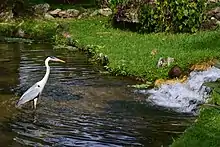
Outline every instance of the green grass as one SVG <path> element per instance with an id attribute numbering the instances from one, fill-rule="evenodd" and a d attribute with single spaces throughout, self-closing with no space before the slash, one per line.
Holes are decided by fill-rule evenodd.
<path id="1" fill-rule="evenodd" d="M 210 108 L 205 108 L 201 113 L 198 119 L 198 121 L 185 131 L 185 133 L 170 146 L 172 147 L 219 147 L 220 145 L 220 109 Z"/>
<path id="2" fill-rule="evenodd" d="M 118 74 L 129 75 L 141 77 L 151 81 L 161 77 L 163 78 L 167 77 L 168 68 L 157 69 L 156 65 L 159 57 L 167 57 L 169 56 L 175 58 L 176 62 L 173 64 L 177 64 L 184 69 L 190 68 L 190 65 L 198 62 L 220 57 L 220 30 L 212 31 L 200 32 L 192 35 L 188 34 L 167 34 L 163 33 L 153 34 L 140 34 L 132 32 L 124 31 L 119 30 L 108 27 L 106 19 L 99 19 L 79 20 L 70 22 L 70 30 L 73 38 L 78 40 L 80 44 L 87 45 L 96 45 L 100 46 L 98 52 L 103 53 L 108 56 L 110 63 L 108 67 Z M 151 56 L 151 52 L 153 49 L 157 49 L 158 53 L 155 57 Z"/>
<path id="3" fill-rule="evenodd" d="M 132 32 L 115 29 L 109 26 L 107 18 L 90 18 L 92 19 L 78 20 L 54 20 L 50 21 L 36 20 L 27 20 L 20 26 L 25 32 L 27 37 L 30 38 L 39 40 L 41 39 L 51 41 L 59 42 L 59 37 L 56 33 L 60 33 L 57 28 L 57 21 L 65 26 L 67 23 L 69 27 L 67 27 L 71 34 L 73 39 L 77 41 L 79 46 L 94 46 L 96 47 L 91 49 L 97 54 L 102 53 L 108 56 L 109 61 L 108 68 L 116 74 L 135 76 L 144 78 L 150 81 L 152 81 L 158 78 L 166 78 L 169 68 L 164 68 L 158 69 L 156 66 L 159 57 L 172 57 L 176 60 L 174 64 L 177 64 L 186 70 L 193 64 L 211 59 L 220 57 L 220 30 L 199 32 L 195 34 L 168 34 L 164 33 L 150 34 L 140 34 Z M 216 147 L 220 146 L 220 110 L 213 108 L 206 108 L 202 110 L 199 120 L 194 124 L 178 139 L 172 144 L 172 147 Z M 13 36 L 19 22 L 10 24 L 0 23 L 0 36 Z M 158 53 L 155 57 L 151 55 L 151 50 L 158 49 Z"/>
<path id="4" fill-rule="evenodd" d="M 140 77 L 149 81 L 153 81 L 158 78 L 166 78 L 170 67 L 167 67 L 158 69 L 156 65 L 159 58 L 162 57 L 171 57 L 175 58 L 175 62 L 172 64 L 177 64 L 185 70 L 187 70 L 192 64 L 214 58 L 220 58 L 220 30 L 201 32 L 194 34 L 168 34 L 164 33 L 150 34 L 139 34 L 134 32 L 124 31 L 112 28 L 108 23 L 107 18 L 91 18 L 89 19 L 60 21 L 60 24 L 68 24 L 69 27 L 67 27 L 71 34 L 73 39 L 77 40 L 80 46 L 83 45 L 97 46 L 95 50 L 96 53 L 102 53 L 108 56 L 109 62 L 107 66 L 113 73 L 117 74 Z M 56 40 L 56 36 L 57 32 L 56 28 L 58 20 L 49 21 L 37 20 L 24 21 L 21 27 L 26 33 L 29 38 L 38 39 L 43 39 Z M 0 29 L 0 35 L 5 35 L 9 34 L 13 36 L 13 27 L 5 28 L 3 24 Z M 158 54 L 154 56 L 151 55 L 151 50 L 158 49 Z"/>

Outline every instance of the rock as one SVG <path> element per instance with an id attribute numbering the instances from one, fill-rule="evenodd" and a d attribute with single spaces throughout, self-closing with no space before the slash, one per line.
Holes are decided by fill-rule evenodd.
<path id="1" fill-rule="evenodd" d="M 208 15 L 210 16 L 214 16 L 215 14 L 220 12 L 220 7 L 217 7 L 207 12 Z"/>
<path id="2" fill-rule="evenodd" d="M 76 18 L 80 19 L 84 17 L 86 17 L 90 14 L 87 12 L 85 12 L 81 14 Z"/>
<path id="3" fill-rule="evenodd" d="M 220 26 L 220 21 L 217 21 L 216 24 Z"/>
<path id="4" fill-rule="evenodd" d="M 100 9 L 99 8 L 98 13 L 104 16 L 108 16 L 112 15 L 112 10 L 109 8 L 102 8 L 104 9 Z"/>
<path id="5" fill-rule="evenodd" d="M 213 19 L 213 17 L 217 19 L 218 20 L 220 20 L 220 7 L 216 7 L 216 8 L 211 10 L 207 12 L 207 16 L 211 17 L 212 21 Z"/>
<path id="6" fill-rule="evenodd" d="M 54 19 L 54 17 L 48 13 L 47 12 L 44 16 L 44 18 L 48 20 L 53 19 Z"/>
<path id="7" fill-rule="evenodd" d="M 16 36 L 23 38 L 25 35 L 24 30 L 23 30 L 20 28 L 19 28 L 16 34 Z"/>
<path id="8" fill-rule="evenodd" d="M 65 17 L 64 18 L 68 17 L 68 15 L 66 11 L 64 10 L 65 11 L 61 11 L 58 13 L 59 17 L 63 17 L 61 18 Z"/>
<path id="9" fill-rule="evenodd" d="M 49 10 L 50 6 L 48 3 L 44 3 L 46 4 L 38 4 L 33 6 L 34 12 L 36 15 L 45 15 L 48 10 Z"/>
<path id="10" fill-rule="evenodd" d="M 64 18 L 68 18 L 77 17 L 79 14 L 80 13 L 79 10 L 73 9 L 69 9 L 67 10 L 59 11 L 58 14 L 58 16 Z"/>
<path id="11" fill-rule="evenodd" d="M 170 66 L 171 63 L 174 62 L 174 58 L 169 57 L 167 58 L 160 57 L 158 61 L 157 66 L 158 68 L 168 66 Z"/>
<path id="12" fill-rule="evenodd" d="M 109 8 L 102 8 L 104 9 L 99 9 L 92 12 L 89 16 L 91 17 L 101 14 L 99 15 L 108 16 L 112 14 L 112 10 Z"/>
<path id="13" fill-rule="evenodd" d="M 219 2 L 219 0 L 208 0 L 208 3 L 215 3 Z"/>
<path id="14" fill-rule="evenodd" d="M 60 9 L 54 9 L 56 10 L 49 11 L 49 14 L 53 16 L 58 16 L 59 12 L 63 11 Z"/>
<path id="15" fill-rule="evenodd" d="M 12 20 L 13 16 L 12 10 L 8 10 L 10 11 L 1 12 L 0 15 L 0 20 L 7 22 L 8 21 Z"/>
<path id="16" fill-rule="evenodd" d="M 217 13 L 213 16 L 218 20 L 220 20 L 220 11 L 219 13 Z"/>
<path id="17" fill-rule="evenodd" d="M 77 17 L 79 15 L 80 11 L 75 9 L 68 9 L 66 12 L 68 13 L 70 17 Z"/>
<path id="18" fill-rule="evenodd" d="M 61 45 L 56 46 L 52 47 L 55 49 L 67 49 L 73 51 L 78 51 L 79 49 L 75 47 L 71 46 Z"/>
<path id="19" fill-rule="evenodd" d="M 99 10 L 96 10 L 92 12 L 89 16 L 91 17 L 95 16 L 99 14 Z"/>
<path id="20" fill-rule="evenodd" d="M 178 66 L 176 65 L 172 67 L 168 73 L 169 78 L 179 78 L 181 76 L 182 72 L 181 68 Z"/>

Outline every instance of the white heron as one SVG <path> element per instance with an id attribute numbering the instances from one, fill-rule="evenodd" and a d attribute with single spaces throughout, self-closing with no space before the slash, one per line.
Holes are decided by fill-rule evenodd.
<path id="1" fill-rule="evenodd" d="M 50 72 L 49 61 L 54 61 L 61 62 L 65 63 L 66 62 L 62 60 L 52 56 L 50 56 L 46 58 L 45 63 L 46 69 L 46 73 L 41 81 L 40 81 L 36 83 L 25 92 L 18 101 L 16 105 L 16 107 L 19 107 L 25 103 L 30 101 L 33 100 L 33 105 L 34 109 L 36 109 L 37 101 L 41 94 L 47 81 L 49 77 Z"/>

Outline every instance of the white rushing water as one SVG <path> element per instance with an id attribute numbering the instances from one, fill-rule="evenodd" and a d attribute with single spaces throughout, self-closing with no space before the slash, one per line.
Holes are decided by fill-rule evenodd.
<path id="1" fill-rule="evenodd" d="M 189 77 L 185 83 L 168 84 L 164 84 L 160 87 L 149 90 L 139 90 L 140 93 L 142 93 L 150 95 L 147 99 L 147 101 L 160 106 L 171 108 L 179 112 L 183 112 L 190 113 L 194 112 L 197 108 L 198 104 L 204 103 L 207 99 L 208 98 L 211 91 L 211 89 L 210 88 L 203 85 L 206 82 L 210 82 L 215 81 L 220 78 L 220 69 L 215 67 L 211 67 L 205 71 L 199 71 L 201 72 L 195 71 L 191 72 Z"/>

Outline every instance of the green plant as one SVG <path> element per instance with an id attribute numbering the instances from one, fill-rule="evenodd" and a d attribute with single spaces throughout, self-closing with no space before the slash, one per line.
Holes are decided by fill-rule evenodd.
<path id="1" fill-rule="evenodd" d="M 108 0 L 108 2 L 111 8 L 116 8 L 117 5 L 123 5 L 127 4 L 129 0 Z"/>
<path id="2" fill-rule="evenodd" d="M 159 0 L 155 2 L 155 6 L 147 3 L 142 6 L 141 7 L 139 15 L 140 24 L 139 28 L 140 32 L 160 32 L 164 31 L 183 32 L 194 32 L 198 31 L 201 25 L 205 18 L 204 12 L 206 8 L 206 0 L 178 0 L 174 1 L 170 0 Z"/>

